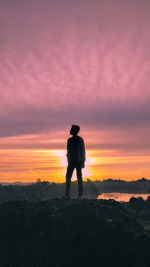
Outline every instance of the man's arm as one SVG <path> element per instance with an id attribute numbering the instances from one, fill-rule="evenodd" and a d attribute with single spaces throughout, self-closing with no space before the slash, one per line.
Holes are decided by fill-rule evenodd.
<path id="1" fill-rule="evenodd" d="M 81 138 L 81 157 L 82 167 L 84 168 L 85 167 L 84 163 L 86 159 L 85 152 L 85 146 L 83 138 Z"/>
<path id="2" fill-rule="evenodd" d="M 68 162 L 69 162 L 69 138 L 67 141 L 67 154 L 66 154 Z"/>
<path id="3" fill-rule="evenodd" d="M 86 160 L 85 153 L 85 146 L 83 138 L 80 140 L 82 140 L 81 145 L 82 143 L 82 156 L 84 162 Z"/>

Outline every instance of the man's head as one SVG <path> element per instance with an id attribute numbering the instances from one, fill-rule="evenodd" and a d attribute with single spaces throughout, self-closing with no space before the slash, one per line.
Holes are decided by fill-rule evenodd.
<path id="1" fill-rule="evenodd" d="M 71 135 L 77 135 L 80 130 L 80 127 L 77 125 L 72 125 L 70 132 Z"/>

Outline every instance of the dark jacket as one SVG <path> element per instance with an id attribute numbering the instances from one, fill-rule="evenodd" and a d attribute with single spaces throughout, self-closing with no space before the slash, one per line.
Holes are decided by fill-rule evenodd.
<path id="1" fill-rule="evenodd" d="M 67 141 L 67 156 L 66 154 L 68 161 L 68 163 L 75 162 L 82 162 L 80 161 L 84 162 L 85 160 L 85 147 L 83 138 L 79 136 L 74 136 L 70 138 Z"/>

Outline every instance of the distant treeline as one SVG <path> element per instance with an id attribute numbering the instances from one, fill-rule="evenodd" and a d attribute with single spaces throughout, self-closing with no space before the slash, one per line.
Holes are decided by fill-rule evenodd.
<path id="1" fill-rule="evenodd" d="M 37 180 L 37 182 L 30 184 L 16 183 L 5 185 L 0 183 L 0 202 L 8 200 L 24 200 L 24 199 L 33 201 L 36 200 L 44 200 L 63 197 L 65 189 L 65 183 L 52 183 L 45 181 Z M 139 180 L 127 182 L 128 181 L 108 179 L 103 181 L 92 181 L 88 178 L 84 183 L 84 196 L 91 198 L 97 198 L 98 195 L 102 193 L 118 192 L 123 193 L 146 193 L 150 192 L 150 180 L 143 178 Z M 78 190 L 78 185 L 77 181 L 72 182 L 71 189 L 71 193 L 72 197 L 76 197 Z"/>
<path id="2" fill-rule="evenodd" d="M 50 199 L 59 198 L 64 196 L 65 188 L 65 183 L 51 183 L 47 181 L 41 181 L 39 180 L 35 183 L 26 185 L 16 184 L 4 185 L 0 184 L 0 202 L 2 202 L 8 200 L 36 200 L 45 200 Z M 90 195 L 91 196 L 96 198 L 99 194 L 99 192 L 95 182 L 88 180 L 84 183 L 84 194 L 89 196 L 90 199 Z M 74 198 L 75 197 L 77 196 L 78 188 L 78 183 L 76 182 L 72 182 L 71 189 L 71 194 Z"/>
<path id="3" fill-rule="evenodd" d="M 150 191 L 150 180 L 145 178 L 141 178 L 141 179 L 134 181 L 130 181 L 118 180 L 108 179 L 101 182 L 102 181 L 96 181 L 95 184 L 98 189 L 100 193 L 110 193 L 114 192 L 125 193 L 149 193 Z"/>

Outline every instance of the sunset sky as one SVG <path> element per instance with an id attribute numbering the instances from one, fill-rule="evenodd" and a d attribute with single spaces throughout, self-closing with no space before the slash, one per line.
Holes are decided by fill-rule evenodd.
<path id="1" fill-rule="evenodd" d="M 12 182 L 16 181 L 29 182 L 39 179 L 57 182 L 64 182 L 67 163 L 66 156 L 66 144 L 71 125 L 78 124 L 82 128 L 79 135 L 84 138 L 86 149 L 86 165 L 83 171 L 83 177 L 94 179 L 119 178 L 127 180 L 136 179 L 143 177 L 150 178 L 150 0 L 144 0 L 20 0 L 0 0 L 0 182 Z"/>

